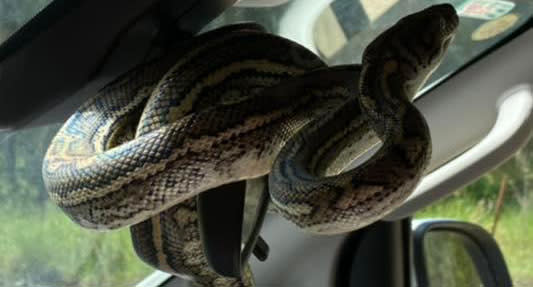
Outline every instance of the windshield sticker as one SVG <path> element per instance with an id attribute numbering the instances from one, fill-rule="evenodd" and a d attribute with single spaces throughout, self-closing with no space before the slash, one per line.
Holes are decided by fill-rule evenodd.
<path id="1" fill-rule="evenodd" d="M 481 41 L 489 39 L 498 35 L 508 30 L 515 25 L 519 18 L 519 16 L 515 14 L 509 14 L 494 20 L 485 23 L 478 27 L 472 34 L 472 40 L 477 41 Z"/>
<path id="2" fill-rule="evenodd" d="M 510 1 L 496 0 L 470 0 L 461 5 L 458 10 L 458 13 L 460 16 L 473 18 L 487 20 L 492 20 L 500 17 L 508 13 L 515 7 L 515 3 Z"/>

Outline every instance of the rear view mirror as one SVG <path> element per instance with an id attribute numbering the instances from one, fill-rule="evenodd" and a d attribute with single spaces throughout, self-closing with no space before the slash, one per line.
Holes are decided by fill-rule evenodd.
<path id="1" fill-rule="evenodd" d="M 512 282 L 503 256 L 497 244 L 490 234 L 480 227 L 470 223 L 447 220 L 432 220 L 412 223 L 417 225 L 414 229 L 414 243 L 413 247 L 416 278 L 419 286 L 482 286 L 489 287 L 512 286 Z"/>

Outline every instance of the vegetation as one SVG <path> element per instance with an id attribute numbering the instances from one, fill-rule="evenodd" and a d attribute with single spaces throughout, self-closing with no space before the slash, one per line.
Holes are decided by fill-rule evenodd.
<path id="1" fill-rule="evenodd" d="M 132 286 L 152 271 L 135 256 L 127 229 L 116 232 L 102 233 L 83 229 L 74 224 L 57 208 L 48 201 L 41 177 L 41 164 L 46 148 L 59 126 L 51 125 L 17 132 L 0 134 L 0 211 L 0 255 L 0 287 L 25 286 L 83 287 L 88 286 Z M 533 285 L 533 249 L 530 245 L 533 241 L 533 197 L 528 191 L 533 182 L 533 141 L 504 165 L 438 203 L 415 214 L 418 218 L 438 217 L 453 218 L 477 223 L 491 231 L 494 220 L 497 199 L 501 181 L 506 180 L 507 191 L 495 237 L 501 247 L 517 287 Z"/>
<path id="2" fill-rule="evenodd" d="M 484 176 L 472 184 L 456 192 L 451 196 L 417 213 L 416 218 L 451 218 L 475 223 L 480 225 L 490 232 L 494 227 L 497 207 L 496 203 L 502 180 L 507 182 L 505 195 L 501 209 L 501 216 L 495 229 L 494 236 L 503 253 L 512 276 L 515 286 L 533 286 L 533 246 L 533 195 L 530 191 L 533 181 L 533 140 L 528 145 L 508 161 L 497 169 Z"/>
<path id="3" fill-rule="evenodd" d="M 119 232 L 100 233 L 83 229 L 73 223 L 59 210 L 49 204 L 44 209 L 39 210 L 29 208 L 19 209 L 1 207 L 0 212 L 0 218 L 4 219 L 1 225 L 2 235 L 0 235 L 0 286 L 10 287 L 15 286 L 40 286 L 68 287 L 84 286 L 134 286 L 152 271 L 134 255 L 127 229 Z"/>
<path id="4" fill-rule="evenodd" d="M 103 233 L 82 229 L 74 224 L 57 208 L 49 202 L 41 177 L 42 158 L 51 139 L 58 129 L 57 124 L 12 133 L 0 131 L 0 240 L 0 287 L 24 286 L 63 287 L 109 286 L 132 286 L 152 271 L 134 255 L 127 229 L 115 232 Z M 533 286 L 533 196 L 530 191 L 533 184 L 533 141 L 528 146 L 499 168 L 440 202 L 425 209 L 415 215 L 420 218 L 435 217 L 453 218 L 477 223 L 489 230 L 493 228 L 497 199 L 502 180 L 506 182 L 506 195 L 501 210 L 502 215 L 494 235 L 501 247 L 515 282 L 515 286 Z M 0 0 L 1 19 L 0 24 L 0 43 L 6 39 L 32 16 L 42 9 L 51 0 L 20 0 L 14 1 Z M 278 29 L 279 18 L 288 6 L 269 8 L 268 13 L 258 14 L 251 10 L 246 11 L 234 9 L 217 19 L 207 29 L 222 25 L 230 21 L 255 19 L 273 32 Z"/>
<path id="5" fill-rule="evenodd" d="M 476 267 L 467 250 L 464 246 L 462 235 L 457 234 L 444 231 L 434 231 L 426 235 L 424 245 L 428 275 L 430 286 L 468 287 L 473 286 L 482 286 Z"/>
<path id="6" fill-rule="evenodd" d="M 152 271 L 136 257 L 131 242 L 128 229 L 105 233 L 82 229 L 70 221 L 61 210 L 50 203 L 44 189 L 41 174 L 42 159 L 49 143 L 59 126 L 53 125 L 11 133 L 0 133 L 0 209 L 0 255 L 0 287 L 27 286 L 73 287 L 100 286 L 133 286 Z"/>

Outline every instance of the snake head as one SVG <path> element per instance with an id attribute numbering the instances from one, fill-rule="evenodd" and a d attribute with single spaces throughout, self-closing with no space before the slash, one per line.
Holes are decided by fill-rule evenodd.
<path id="1" fill-rule="evenodd" d="M 395 82 L 402 85 L 408 98 L 412 99 L 414 95 L 440 63 L 447 49 L 455 34 L 459 23 L 459 19 L 453 6 L 449 4 L 440 4 L 428 8 L 400 19 L 396 24 L 378 36 L 365 50 L 363 54 L 363 65 L 379 66 L 380 73 L 387 75 L 393 74 L 395 78 L 400 80 Z"/>

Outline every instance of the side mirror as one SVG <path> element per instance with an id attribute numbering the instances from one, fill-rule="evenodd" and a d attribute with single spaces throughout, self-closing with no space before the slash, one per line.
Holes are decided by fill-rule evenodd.
<path id="1" fill-rule="evenodd" d="M 470 223 L 448 220 L 426 220 L 422 221 L 414 221 L 414 238 L 413 247 L 416 278 L 419 286 L 482 286 L 489 287 L 512 286 L 512 282 L 503 256 L 497 244 L 490 234 L 480 227 Z"/>

